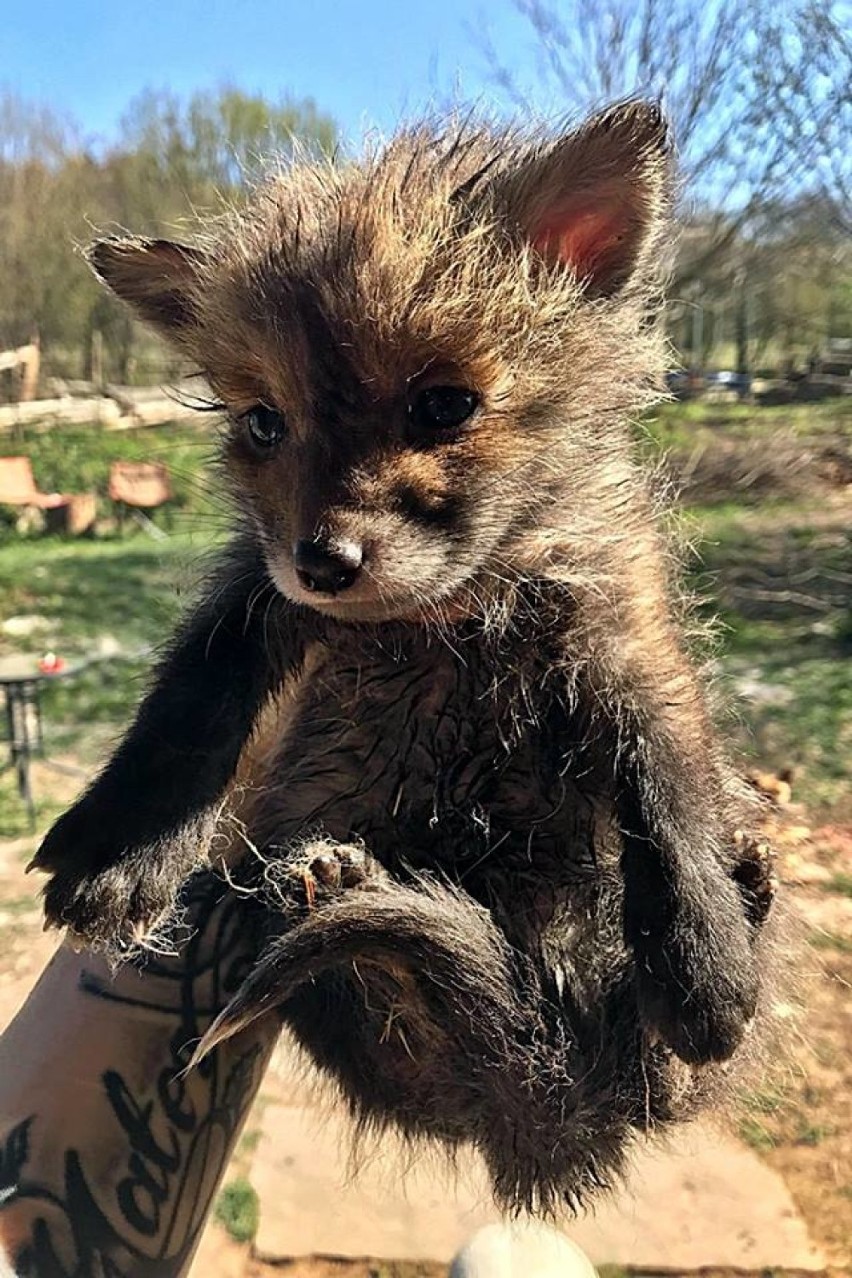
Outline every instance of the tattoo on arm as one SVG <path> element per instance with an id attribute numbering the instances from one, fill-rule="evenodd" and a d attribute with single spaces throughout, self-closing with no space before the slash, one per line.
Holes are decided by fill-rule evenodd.
<path id="1" fill-rule="evenodd" d="M 134 1084 L 120 1060 L 89 1081 L 99 1089 L 103 1104 L 102 1132 L 91 1132 L 91 1148 L 61 1146 L 54 1174 L 46 1174 L 32 1154 L 39 1143 L 39 1125 L 52 1121 L 37 1110 L 23 1118 L 8 1134 L 0 1152 L 0 1211 L 23 1210 L 24 1235 L 13 1251 L 16 1275 L 28 1278 L 174 1278 L 185 1273 L 202 1230 L 220 1176 L 263 1073 L 275 1033 L 268 1029 L 217 1049 L 190 1073 L 184 1073 L 192 1051 L 211 1019 L 237 987 L 251 961 L 245 905 L 207 873 L 191 883 L 188 905 L 193 928 L 178 958 L 147 958 L 142 979 L 113 981 L 82 967 L 80 998 L 106 1001 L 150 1026 L 148 1049 L 161 1054 L 144 1088 Z M 100 1139 L 112 1141 L 108 1172 L 104 1174 Z"/>

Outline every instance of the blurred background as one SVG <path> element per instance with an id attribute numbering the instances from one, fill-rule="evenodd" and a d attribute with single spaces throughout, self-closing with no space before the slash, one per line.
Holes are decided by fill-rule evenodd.
<path id="1" fill-rule="evenodd" d="M 783 874 L 804 916 L 813 986 L 798 1050 L 781 1082 L 744 1097 L 701 1197 L 677 1199 L 682 1241 L 648 1240 L 638 1224 L 593 1236 L 587 1247 L 604 1272 L 739 1273 L 848 1267 L 852 1252 L 852 1033 L 848 997 L 852 957 L 852 193 L 852 4 L 823 1 L 708 0 L 432 0 L 428 5 L 377 0 L 175 0 L 169 5 L 48 2 L 0 7 L 0 709 L 7 736 L 0 759 L 0 1019 L 13 1012 L 49 951 L 24 865 L 36 839 L 100 762 L 131 713 L 155 647 L 169 631 L 202 553 L 226 533 L 227 520 L 212 467 L 218 427 L 197 409 L 199 390 L 189 370 L 99 288 L 79 251 L 99 230 L 191 237 L 194 222 L 242 199 L 268 159 L 293 149 L 347 157 L 368 131 L 389 132 L 401 119 L 471 103 L 490 115 L 558 122 L 630 92 L 661 94 L 675 125 L 682 174 L 666 321 L 671 341 L 670 400 L 636 426 L 636 445 L 679 493 L 672 519 L 701 615 L 716 618 L 715 643 L 705 653 L 732 708 L 724 725 L 742 750 L 744 771 L 770 801 L 767 818 Z M 431 1181 L 422 1193 L 433 1215 L 418 1223 L 388 1194 L 365 1196 L 355 1214 L 373 1221 L 357 1250 L 281 1219 L 300 1154 L 281 1155 L 295 1094 L 274 1073 L 228 1175 L 201 1273 L 262 1273 L 261 1255 L 309 1278 L 439 1278 L 462 1225 L 430 1226 L 450 1210 Z"/>

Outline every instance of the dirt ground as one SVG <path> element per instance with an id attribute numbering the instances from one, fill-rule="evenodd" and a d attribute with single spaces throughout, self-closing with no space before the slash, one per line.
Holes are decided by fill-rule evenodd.
<path id="1" fill-rule="evenodd" d="M 835 1264 L 834 1274 L 852 1274 L 852 909 L 852 823 L 810 828 L 804 811 L 795 805 L 778 811 L 773 821 L 773 840 L 780 849 L 779 868 L 789 896 L 803 921 L 802 959 L 804 1003 L 790 1061 L 779 1076 L 746 1098 L 737 1122 L 739 1135 L 783 1176 L 815 1242 L 822 1246 Z M 33 840 L 0 841 L 0 1025 L 6 1022 L 40 970 L 56 941 L 42 933 L 35 883 L 22 872 Z M 218 1225 L 212 1225 L 203 1243 L 192 1278 L 363 1278 L 446 1278 L 445 1266 L 312 1258 L 268 1266 L 252 1257 L 250 1247 L 235 1245 Z M 58 802 L 70 798 L 76 783 L 55 773 L 36 779 L 55 790 Z M 729 1271 L 702 1269 L 703 1278 L 734 1278 Z"/>
<path id="2" fill-rule="evenodd" d="M 783 1176 L 815 1239 L 841 1262 L 852 1266 L 852 996 L 852 825 L 819 827 L 806 836 L 802 825 L 784 840 L 784 872 L 805 925 L 807 970 L 803 990 L 806 1006 L 792 1064 L 780 1087 L 758 1093 L 739 1127 L 770 1165 Z"/>

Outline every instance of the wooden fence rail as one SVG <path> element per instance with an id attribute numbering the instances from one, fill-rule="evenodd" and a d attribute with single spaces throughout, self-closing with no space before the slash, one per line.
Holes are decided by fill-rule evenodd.
<path id="1" fill-rule="evenodd" d="M 8 371 L 15 372 L 20 369 L 17 399 L 22 402 L 34 400 L 37 391 L 40 362 L 40 345 L 36 341 L 20 347 L 0 352 L 0 373 Z"/>

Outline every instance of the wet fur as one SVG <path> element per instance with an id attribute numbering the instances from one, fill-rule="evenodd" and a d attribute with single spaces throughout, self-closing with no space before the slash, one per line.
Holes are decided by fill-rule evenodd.
<path id="1" fill-rule="evenodd" d="M 731 1058 L 767 996 L 762 935 L 774 892 L 767 853 L 740 831 L 756 821 L 710 724 L 703 685 L 684 647 L 666 545 L 632 444 L 628 421 L 657 398 L 667 353 L 655 314 L 671 177 L 665 124 L 655 107 L 627 103 L 557 140 L 483 128 L 413 129 L 356 165 L 301 164 L 268 183 L 253 201 L 193 248 L 121 239 L 96 246 L 93 262 L 114 289 L 199 362 L 232 419 L 223 459 L 242 530 L 167 654 L 127 739 L 91 790 L 51 831 L 35 861 L 53 875 L 45 891 L 48 917 L 103 943 L 125 943 L 171 905 L 182 879 L 207 855 L 229 779 L 262 715 L 281 716 L 266 763 L 253 769 L 242 886 L 264 901 L 260 963 L 206 1044 L 275 1005 L 364 1120 L 482 1149 L 504 1205 L 550 1210 L 612 1180 L 631 1129 L 682 1117 L 713 1091 L 714 1063 Z M 350 595 L 318 601 L 305 596 L 293 567 L 293 542 L 318 535 L 366 545 L 368 566 Z M 470 429 L 437 441 L 413 436 L 407 406 L 420 385 L 474 386 L 482 402 Z M 259 462 L 240 421 L 256 402 L 286 410 L 289 438 L 277 454 Z M 334 875 L 355 843 L 367 849 L 363 872 Z M 591 254 L 583 230 L 600 205 L 607 214 Z M 579 252 L 583 270 L 554 252 Z"/>

